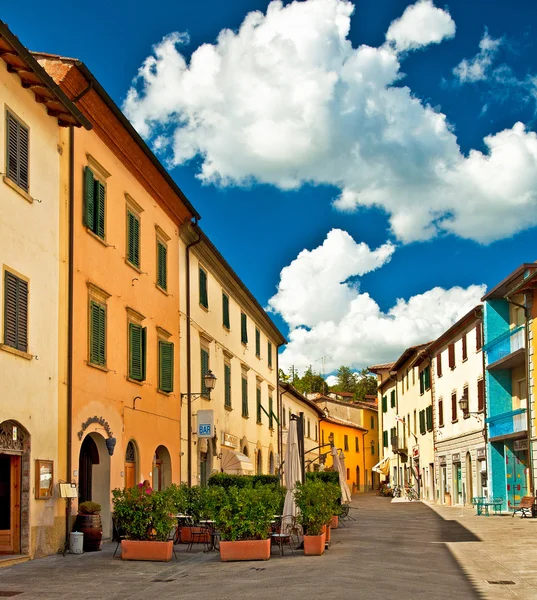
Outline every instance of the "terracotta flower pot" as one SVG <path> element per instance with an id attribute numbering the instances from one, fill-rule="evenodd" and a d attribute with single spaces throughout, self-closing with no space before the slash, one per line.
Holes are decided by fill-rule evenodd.
<path id="1" fill-rule="evenodd" d="M 331 540 L 331 527 L 330 523 L 324 526 L 324 531 L 326 539 L 326 541 L 328 544 Z"/>
<path id="2" fill-rule="evenodd" d="M 102 523 L 100 514 L 88 515 L 78 514 L 75 523 L 74 530 L 83 533 L 83 548 L 84 552 L 97 551 L 101 549 L 102 533 Z"/>
<path id="3" fill-rule="evenodd" d="M 324 533 L 316 536 L 305 535 L 303 536 L 304 544 L 304 554 L 310 556 L 316 556 L 324 554 L 326 537 Z"/>
<path id="4" fill-rule="evenodd" d="M 335 515 L 332 517 L 331 524 L 331 528 L 333 529 L 337 529 L 339 524 L 339 516 Z"/>
<path id="5" fill-rule="evenodd" d="M 121 542 L 122 560 L 135 560 L 154 561 L 167 562 L 171 560 L 173 548 L 173 541 L 144 541 L 124 540 Z"/>
<path id="6" fill-rule="evenodd" d="M 203 533 L 202 535 L 194 536 L 194 540 L 192 540 L 192 534 L 200 532 L 204 530 L 200 527 L 191 526 L 193 527 L 187 526 L 189 527 L 181 527 L 181 543 L 189 543 L 193 541 L 201 543 L 210 543 L 210 533 Z"/>
<path id="7" fill-rule="evenodd" d="M 234 561 L 267 560 L 270 558 L 270 539 L 265 540 L 252 540 L 230 541 L 220 541 L 220 556 L 222 562 Z"/>

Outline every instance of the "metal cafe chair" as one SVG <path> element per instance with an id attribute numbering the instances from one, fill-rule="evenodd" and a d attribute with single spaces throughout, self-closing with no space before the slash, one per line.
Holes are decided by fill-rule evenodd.
<path id="1" fill-rule="evenodd" d="M 291 549 L 292 554 L 294 555 L 293 543 L 299 543 L 299 529 L 296 522 L 296 518 L 292 515 L 282 516 L 279 526 L 276 526 L 276 530 L 271 533 L 271 543 L 274 543 L 278 545 L 280 552 L 280 556 L 284 556 L 284 545 L 288 545 Z"/>

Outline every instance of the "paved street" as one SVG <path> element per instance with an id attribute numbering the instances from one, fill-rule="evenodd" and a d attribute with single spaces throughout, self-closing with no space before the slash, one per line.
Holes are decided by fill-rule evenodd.
<path id="1" fill-rule="evenodd" d="M 0 570 L 0 598 L 8 591 L 23 592 L 16 597 L 24 598 L 131 599 L 154 597 L 164 599 L 190 596 L 199 600 L 218 598 L 245 598 L 332 599 L 355 598 L 418 600 L 466 599 L 481 598 L 459 566 L 448 548 L 472 545 L 471 555 L 478 556 L 476 536 L 453 519 L 445 520 L 423 503 L 391 503 L 390 499 L 371 496 L 358 496 L 353 503 L 356 509 L 350 512 L 356 519 L 332 533 L 332 548 L 322 557 L 306 557 L 300 552 L 280 558 L 275 548 L 271 561 L 246 563 L 221 563 L 217 553 L 185 552 L 185 546 L 178 546 L 178 560 L 171 563 L 124 562 L 111 557 L 116 544 L 107 544 L 102 552 L 80 555 L 54 556 L 6 568 Z M 528 530 L 530 524 L 499 518 L 494 522 L 492 516 L 487 522 L 496 525 L 501 522 Z M 512 595 L 495 595 L 490 598 L 512 598 Z M 479 525 L 487 525 L 483 517 Z"/>

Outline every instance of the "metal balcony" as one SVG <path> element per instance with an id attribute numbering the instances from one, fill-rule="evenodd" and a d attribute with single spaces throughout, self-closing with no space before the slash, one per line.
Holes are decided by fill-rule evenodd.
<path id="1" fill-rule="evenodd" d="M 525 325 L 521 325 L 502 334 L 487 344 L 484 348 L 486 355 L 487 370 L 506 369 L 511 369 L 523 363 L 525 359 L 525 348 L 526 344 Z"/>
<path id="2" fill-rule="evenodd" d="M 497 438 L 511 436 L 518 433 L 522 433 L 527 431 L 527 408 L 520 408 L 515 410 L 487 418 L 486 421 L 489 427 L 489 438 Z"/>
<path id="3" fill-rule="evenodd" d="M 403 455 L 408 455 L 408 450 L 405 436 L 396 436 L 391 438 L 392 452 L 396 454 Z"/>

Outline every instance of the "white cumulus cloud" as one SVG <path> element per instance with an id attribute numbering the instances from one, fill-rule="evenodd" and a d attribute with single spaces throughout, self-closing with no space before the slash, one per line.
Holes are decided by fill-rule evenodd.
<path id="1" fill-rule="evenodd" d="M 354 5 L 348 0 L 308 0 L 286 4 L 273 0 L 265 12 L 249 12 L 238 31 L 222 30 L 215 43 L 198 46 L 188 62 L 181 52 L 187 36 L 173 32 L 154 47 L 153 54 L 144 61 L 123 105 L 134 125 L 173 166 L 199 157 L 201 181 L 217 185 L 248 185 L 256 182 L 274 185 L 281 189 L 296 189 L 307 183 L 332 185 L 341 191 L 333 204 L 337 209 L 351 212 L 360 207 L 379 207 L 388 214 L 392 233 L 403 242 L 427 239 L 446 232 L 485 243 L 508 236 L 537 224 L 537 158 L 534 135 L 521 123 L 485 138 L 485 152 L 474 150 L 468 157 L 461 152 L 452 127 L 443 113 L 417 98 L 408 87 L 400 86 L 403 51 L 436 43 L 454 34 L 455 26 L 447 10 L 437 8 L 428 0 L 422 0 L 410 7 L 389 28 L 386 43 L 376 48 L 363 45 L 354 48 L 348 37 Z"/>
<path id="2" fill-rule="evenodd" d="M 495 39 L 490 36 L 486 30 L 479 44 L 479 50 L 477 54 L 470 59 L 463 59 L 453 70 L 455 77 L 462 83 L 474 82 L 486 80 L 489 75 L 489 71 L 503 42 L 502 38 Z"/>
<path id="3" fill-rule="evenodd" d="M 391 23 L 386 35 L 386 39 L 393 44 L 398 52 L 412 50 L 434 43 L 439 43 L 445 39 L 454 37 L 456 29 L 455 23 L 448 12 L 434 6 L 432 0 L 420 0 L 416 3 L 406 8 L 402 16 Z"/>
<path id="4" fill-rule="evenodd" d="M 395 360 L 407 347 L 435 339 L 478 303 L 485 291 L 485 285 L 472 285 L 467 288 L 455 287 L 448 289 L 436 287 L 407 299 L 398 299 L 393 307 L 384 312 L 373 298 L 354 283 L 344 281 L 352 275 L 359 276 L 385 265 L 394 250 L 387 244 L 371 251 L 364 243 L 357 244 L 346 231 L 332 230 L 323 244 L 311 251 L 302 251 L 293 262 L 282 270 L 278 291 L 269 302 L 271 309 L 281 315 L 290 326 L 289 342 L 280 358 L 280 364 L 285 371 L 292 365 L 302 372 L 319 357 L 325 357 L 325 370 L 331 372 L 343 364 L 358 370 L 372 364 Z"/>

